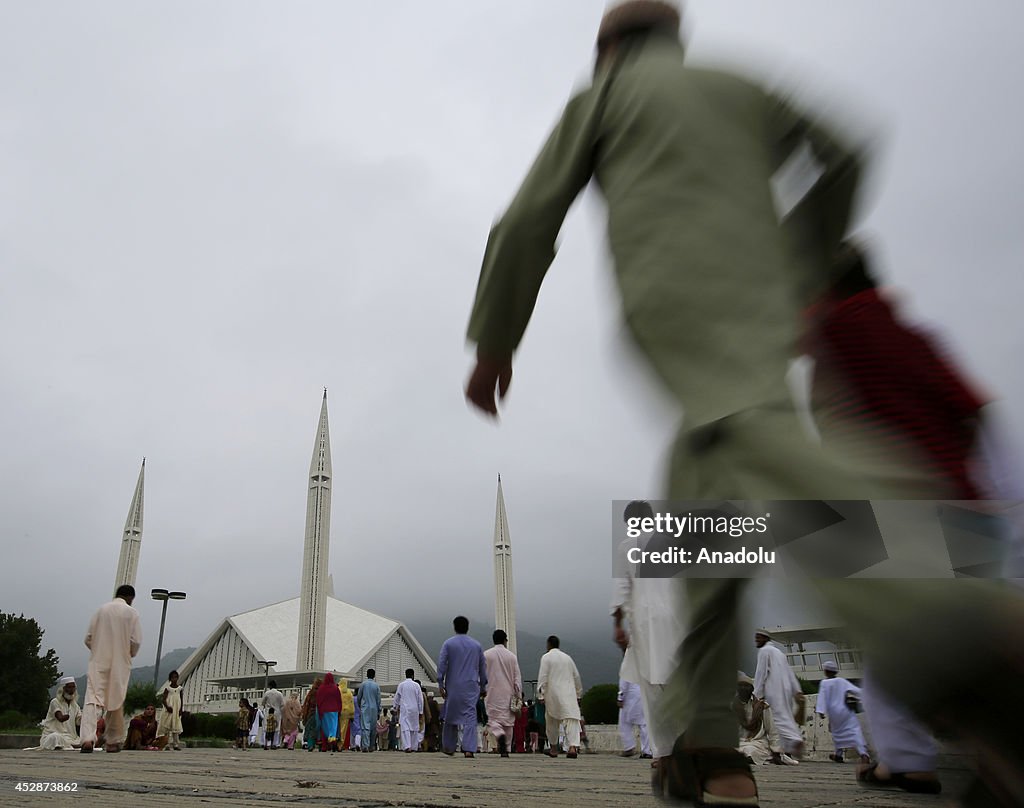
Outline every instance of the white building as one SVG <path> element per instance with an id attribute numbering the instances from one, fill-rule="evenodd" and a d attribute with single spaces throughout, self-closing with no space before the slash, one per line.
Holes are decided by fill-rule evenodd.
<path id="1" fill-rule="evenodd" d="M 825 676 L 822 666 L 826 661 L 836 662 L 841 677 L 859 682 L 863 679 L 863 665 L 860 649 L 852 642 L 846 629 L 840 626 L 814 625 L 766 628 L 775 643 L 781 646 L 793 671 L 799 678 L 809 681 L 821 681 Z"/>
<path id="2" fill-rule="evenodd" d="M 183 709 L 192 712 L 236 712 L 240 696 L 251 699 L 262 696 L 267 679 L 274 679 L 281 690 L 297 689 L 303 695 L 315 677 L 329 671 L 356 684 L 364 680 L 367 669 L 375 668 L 377 681 L 384 692 L 391 692 L 405 677 L 405 670 L 410 667 L 429 690 L 436 682 L 436 664 L 404 625 L 399 622 L 327 596 L 324 671 L 296 670 L 296 656 L 300 606 L 298 597 L 226 618 L 178 670 L 183 682 Z M 277 663 L 268 667 L 258 663 L 268 661 Z"/>
<path id="3" fill-rule="evenodd" d="M 190 712 L 235 712 L 241 697 L 252 699 L 263 694 L 267 681 L 273 679 L 281 690 L 298 689 L 303 696 L 314 679 L 329 671 L 357 686 L 371 667 L 376 670 L 376 680 L 385 693 L 392 691 L 405 677 L 405 670 L 411 668 L 427 690 L 436 688 L 436 664 L 402 623 L 333 598 L 328 570 L 332 474 L 326 393 L 325 389 L 308 478 L 307 511 L 300 596 L 225 618 L 178 670 L 183 686 L 183 709 Z"/>

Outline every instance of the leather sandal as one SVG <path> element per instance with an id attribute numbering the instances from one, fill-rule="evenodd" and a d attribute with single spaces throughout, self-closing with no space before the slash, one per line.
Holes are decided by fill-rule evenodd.
<path id="1" fill-rule="evenodd" d="M 878 764 L 874 763 L 857 773 L 857 781 L 862 785 L 872 788 L 899 788 L 909 793 L 926 794 L 941 794 L 941 783 L 937 780 L 921 780 L 907 777 L 904 773 L 890 773 L 888 778 L 882 779 L 877 776 L 876 771 Z"/>
<path id="2" fill-rule="evenodd" d="M 691 803 L 698 808 L 714 808 L 718 806 L 731 806 L 735 808 L 759 808 L 756 783 L 746 757 L 735 749 L 727 747 L 688 748 L 684 734 L 676 741 L 671 756 L 662 758 L 653 773 L 658 782 L 655 793 L 659 798 L 673 802 L 678 801 Z M 743 774 L 754 784 L 755 794 L 748 797 L 728 797 L 705 793 L 705 783 L 716 776 L 726 774 Z"/>

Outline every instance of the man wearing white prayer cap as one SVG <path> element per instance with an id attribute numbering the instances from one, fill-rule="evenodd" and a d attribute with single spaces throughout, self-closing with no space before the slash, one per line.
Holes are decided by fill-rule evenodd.
<path id="1" fill-rule="evenodd" d="M 797 709 L 805 700 L 798 680 L 782 650 L 770 642 L 771 636 L 765 629 L 755 631 L 755 643 L 758 649 L 754 689 L 754 696 L 765 700 L 772 709 L 775 727 L 784 752 L 798 759 L 803 752 L 804 740 L 795 714 Z"/>
<path id="2" fill-rule="evenodd" d="M 836 751 L 828 756 L 835 763 L 845 763 L 844 753 L 847 748 L 855 749 L 864 764 L 871 762 L 857 716 L 850 704 L 852 695 L 858 703 L 861 698 L 861 689 L 838 675 L 838 665 L 830 660 L 821 665 L 827 677 L 820 683 L 816 707 L 817 713 L 828 718 L 830 731 Z"/>
<path id="3" fill-rule="evenodd" d="M 740 727 L 739 736 L 738 751 L 745 756 L 755 765 L 762 765 L 771 763 L 796 765 L 798 761 L 783 753 L 772 719 L 772 711 L 765 701 L 754 697 L 754 680 L 742 672 L 738 672 L 736 694 L 731 705 Z"/>
<path id="4" fill-rule="evenodd" d="M 39 725 L 42 730 L 40 745 L 34 749 L 51 750 L 75 749 L 80 746 L 78 727 L 81 721 L 81 711 L 77 699 L 77 689 L 74 677 L 66 676 L 58 679 L 56 692 L 49 705 L 47 715 Z"/>

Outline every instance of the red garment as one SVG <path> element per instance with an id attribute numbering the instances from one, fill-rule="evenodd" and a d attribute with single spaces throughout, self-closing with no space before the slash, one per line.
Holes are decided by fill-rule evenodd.
<path id="1" fill-rule="evenodd" d="M 320 714 L 335 712 L 340 713 L 342 705 L 341 693 L 339 688 L 335 682 L 331 673 L 327 673 L 324 678 L 323 682 L 317 691 L 316 698 L 316 703 Z"/>
<path id="2" fill-rule="evenodd" d="M 512 751 L 516 753 L 525 753 L 525 740 L 527 724 L 528 709 L 524 703 L 515 719 L 513 731 L 513 746 Z"/>
<path id="3" fill-rule="evenodd" d="M 968 461 L 975 437 L 975 417 L 986 402 L 968 385 L 953 366 L 943 358 L 929 339 L 898 321 L 888 303 L 873 289 L 842 300 L 827 299 L 810 313 L 814 322 L 807 352 L 815 359 L 815 405 L 834 429 L 841 429 L 843 423 L 869 423 L 882 427 L 894 443 L 915 450 L 929 469 L 952 488 L 951 498 L 976 499 L 979 493 L 969 476 Z"/>

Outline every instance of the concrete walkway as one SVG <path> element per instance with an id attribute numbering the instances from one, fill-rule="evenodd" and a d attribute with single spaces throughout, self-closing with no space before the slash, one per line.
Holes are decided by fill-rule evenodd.
<path id="1" fill-rule="evenodd" d="M 209 805 L 213 808 L 236 806 L 283 807 L 287 802 L 314 807 L 373 808 L 380 806 L 486 808 L 556 808 L 576 806 L 594 808 L 661 805 L 649 795 L 649 761 L 604 754 L 583 755 L 578 760 L 551 759 L 538 755 L 514 755 L 508 759 L 483 754 L 472 760 L 433 753 L 316 753 L 254 750 L 194 749 L 177 752 L 123 752 L 112 756 L 104 753 L 0 751 L 0 805 L 5 806 L 181 806 Z M 764 808 L 922 808 L 954 805 L 951 799 L 863 789 L 854 782 L 854 766 L 809 761 L 797 766 L 764 766 L 756 771 Z M 78 783 L 77 793 L 16 791 L 18 782 Z M 950 796 L 965 784 L 965 771 L 942 772 Z"/>

